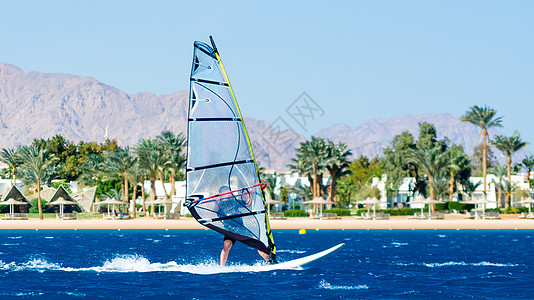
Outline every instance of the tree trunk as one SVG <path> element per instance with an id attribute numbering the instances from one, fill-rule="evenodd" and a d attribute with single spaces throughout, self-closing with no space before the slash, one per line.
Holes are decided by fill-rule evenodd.
<path id="1" fill-rule="evenodd" d="M 40 178 L 41 177 L 37 176 L 37 181 L 38 199 L 38 205 L 39 219 L 42 220 L 43 220 L 43 213 L 41 201 L 40 188 Z"/>
<path id="2" fill-rule="evenodd" d="M 124 187 L 125 187 L 124 185 L 124 181 L 120 180 L 121 188 L 121 199 L 125 199 L 124 196 L 125 196 Z"/>
<path id="3" fill-rule="evenodd" d="M 500 187 L 498 190 L 498 199 L 497 204 L 499 208 L 502 207 L 502 190 Z M 502 187 L 502 184 L 501 185 Z"/>
<path id="4" fill-rule="evenodd" d="M 454 177 L 451 173 L 450 181 L 449 198 L 449 202 L 452 202 L 453 198 L 454 186 L 455 179 L 454 181 Z"/>
<path id="5" fill-rule="evenodd" d="M 315 199 L 317 196 L 317 178 L 317 167 L 314 163 L 313 166 L 313 172 L 314 178 L 313 182 L 312 195 L 312 199 Z"/>
<path id="6" fill-rule="evenodd" d="M 155 174 L 153 176 L 152 174 L 150 178 L 151 186 L 150 200 L 153 201 L 156 199 L 156 194 L 155 183 L 156 179 Z M 154 216 L 155 206 L 154 204 L 151 204 L 150 209 L 150 215 L 153 216 Z"/>
<path id="7" fill-rule="evenodd" d="M 170 195 L 171 197 L 175 195 L 176 195 L 176 191 L 175 187 L 176 177 L 175 171 L 171 171 L 171 175 L 170 180 L 171 186 Z"/>
<path id="8" fill-rule="evenodd" d="M 161 170 L 158 170 L 158 174 L 161 182 L 162 184 L 163 189 L 165 196 L 166 199 L 169 199 L 170 198 L 166 191 L 166 190 L 163 179 L 162 172 Z"/>
<path id="9" fill-rule="evenodd" d="M 511 178 L 511 157 L 509 154 L 507 157 L 507 173 L 508 179 L 510 186 L 512 185 Z M 511 191 L 507 191 L 506 196 L 506 208 L 510 207 L 511 197 L 511 192 L 513 191 L 509 190 Z"/>
<path id="10" fill-rule="evenodd" d="M 486 130 L 482 130 L 481 134 L 483 135 L 483 158 L 482 156 L 483 163 L 482 161 L 483 167 L 483 185 L 484 183 L 483 190 L 484 196 L 487 197 L 486 188 L 486 171 L 487 165 L 486 167 L 487 161 L 487 155 L 486 151 L 487 139 L 487 132 Z"/>
<path id="11" fill-rule="evenodd" d="M 172 197 L 172 196 L 176 195 L 176 190 L 175 186 L 176 182 L 176 176 L 175 172 L 172 172 L 170 180 L 171 185 L 171 189 L 170 194 L 171 192 L 171 199 Z M 179 204 L 175 210 L 176 213 L 180 214 L 181 212 L 181 204 Z M 271 199 L 275 199 L 274 197 Z"/>
<path id="12" fill-rule="evenodd" d="M 125 201 L 127 204 L 127 211 L 125 212 L 129 213 L 130 204 L 129 201 L 129 186 L 128 181 L 125 176 L 124 180 L 125 192 Z"/>
<path id="13" fill-rule="evenodd" d="M 145 216 L 147 216 L 145 203 L 145 194 L 144 183 L 144 179 L 143 182 L 141 186 L 142 205 L 142 208 L 143 216 L 147 217 Z"/>
<path id="14" fill-rule="evenodd" d="M 16 186 L 16 180 L 17 170 L 14 166 L 12 169 L 13 181 L 13 185 Z"/>
<path id="15" fill-rule="evenodd" d="M 137 188 L 137 184 L 133 184 L 133 195 L 132 199 L 133 203 L 133 207 L 132 218 L 135 219 L 136 217 L 136 196 Z"/>
<path id="16" fill-rule="evenodd" d="M 430 176 L 429 178 L 429 182 L 430 196 L 431 199 L 434 200 L 434 190 L 432 184 L 433 184 L 433 180 Z M 434 204 L 429 204 L 431 207 L 431 212 L 434 213 L 435 211 Z"/>

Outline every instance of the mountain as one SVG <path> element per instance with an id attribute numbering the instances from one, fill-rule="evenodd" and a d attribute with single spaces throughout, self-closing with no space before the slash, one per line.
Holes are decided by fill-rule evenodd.
<path id="1" fill-rule="evenodd" d="M 35 72 L 24 72 L 18 67 L 7 64 L 0 64 L 0 147 L 11 147 L 21 144 L 30 144 L 35 137 L 45 138 L 60 134 L 74 141 L 87 140 L 103 141 L 107 126 L 110 138 L 116 138 L 121 145 L 131 145 L 143 137 L 155 136 L 163 130 L 184 131 L 186 127 L 186 103 L 188 92 L 182 91 L 169 95 L 159 96 L 147 93 L 129 95 L 116 88 L 104 84 L 93 78 L 62 74 L 50 74 Z"/>
<path id="2" fill-rule="evenodd" d="M 145 137 L 155 137 L 165 130 L 185 133 L 186 127 L 188 91 L 181 91 L 168 95 L 157 95 L 149 93 L 127 94 L 117 88 L 104 84 L 93 78 L 64 74 L 51 74 L 36 72 L 25 72 L 16 66 L 0 62 L 0 148 L 12 147 L 30 144 L 34 138 L 48 138 L 59 134 L 72 141 L 103 141 L 107 130 L 109 138 L 116 138 L 121 146 L 132 145 Z M 361 154 L 369 156 L 381 155 L 393 136 L 407 130 L 418 136 L 418 123 L 425 121 L 435 124 L 440 138 L 446 136 L 454 143 L 463 145 L 467 153 L 471 154 L 473 147 L 479 143 L 479 131 L 475 126 L 463 123 L 457 118 L 449 114 L 429 114 L 417 116 L 405 115 L 390 119 L 372 119 L 357 127 L 339 124 L 320 130 L 314 134 L 334 141 L 347 143 L 356 157 Z M 247 127 L 255 154 L 262 167 L 268 169 L 283 170 L 295 155 L 295 148 L 306 138 L 290 130 L 281 130 L 265 121 L 245 117 Z"/>
<path id="3" fill-rule="evenodd" d="M 16 66 L 0 62 L 0 148 L 12 147 L 31 144 L 34 138 L 49 138 L 59 134 L 73 141 L 103 141 L 107 131 L 110 138 L 115 138 L 121 146 L 136 144 L 141 138 L 158 136 L 164 129 L 176 132 L 186 132 L 188 91 L 182 91 L 172 94 L 159 96 L 151 93 L 127 94 L 118 89 L 100 82 L 93 78 L 64 74 L 51 74 L 36 72 L 25 72 Z M 266 169 L 283 169 L 294 155 L 295 145 L 305 139 L 299 135 L 296 143 L 294 139 L 283 144 L 284 152 L 278 153 L 266 139 L 271 127 L 268 122 L 247 118 L 246 123 L 257 158 Z"/>

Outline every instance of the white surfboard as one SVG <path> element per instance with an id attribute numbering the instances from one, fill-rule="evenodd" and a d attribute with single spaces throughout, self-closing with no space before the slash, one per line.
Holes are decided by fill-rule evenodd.
<path id="1" fill-rule="evenodd" d="M 310 263 L 323 257 L 335 251 L 344 245 L 344 242 L 335 246 L 320 252 L 307 256 L 289 261 L 278 263 L 279 264 L 261 266 L 261 271 L 266 271 L 284 269 L 292 269 L 297 268 Z"/>

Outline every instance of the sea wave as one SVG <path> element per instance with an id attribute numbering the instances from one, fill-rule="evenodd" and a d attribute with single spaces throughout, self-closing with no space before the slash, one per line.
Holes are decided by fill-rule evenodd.
<path id="1" fill-rule="evenodd" d="M 432 268 L 437 267 L 462 266 L 480 266 L 501 267 L 516 267 L 520 265 L 516 264 L 510 263 L 505 264 L 501 263 L 494 263 L 483 261 L 481 262 L 469 263 L 462 261 L 458 262 L 452 261 L 448 261 L 450 262 L 438 263 L 403 263 L 399 262 L 395 264 L 401 266 L 408 266 L 419 265 L 428 267 Z"/>
<path id="2" fill-rule="evenodd" d="M 368 287 L 367 285 L 347 286 L 337 285 L 333 285 L 329 283 L 325 280 L 322 280 L 319 284 L 318 288 L 322 289 L 335 290 L 355 290 L 368 289 Z"/>
<path id="3" fill-rule="evenodd" d="M 179 272 L 204 275 L 211 274 L 249 272 L 258 272 L 267 271 L 262 263 L 257 263 L 253 265 L 235 264 L 228 264 L 225 266 L 220 266 L 218 262 L 213 260 L 192 264 L 180 264 L 175 261 L 165 262 L 167 263 L 151 262 L 146 258 L 138 255 L 118 255 L 113 258 L 104 262 L 101 266 L 82 267 L 78 268 L 72 267 L 65 267 L 60 264 L 48 262 L 47 260 L 40 258 L 32 259 L 26 262 L 20 263 L 10 262 L 12 263 L 6 263 L 0 260 L 0 270 L 11 271 L 36 271 L 41 273 L 47 271 L 82 272 L 115 273 L 135 273 L 158 272 Z"/>

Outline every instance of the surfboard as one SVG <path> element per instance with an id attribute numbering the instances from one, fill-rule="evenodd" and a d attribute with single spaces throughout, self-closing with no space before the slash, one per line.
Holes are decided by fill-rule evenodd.
<path id="1" fill-rule="evenodd" d="M 320 259 L 337 250 L 342 247 L 345 243 L 342 243 L 335 246 L 320 252 L 307 256 L 296 259 L 289 261 L 287 261 L 272 265 L 265 265 L 260 267 L 261 271 L 265 271 L 285 269 L 291 269 L 298 268 L 305 265 Z"/>

